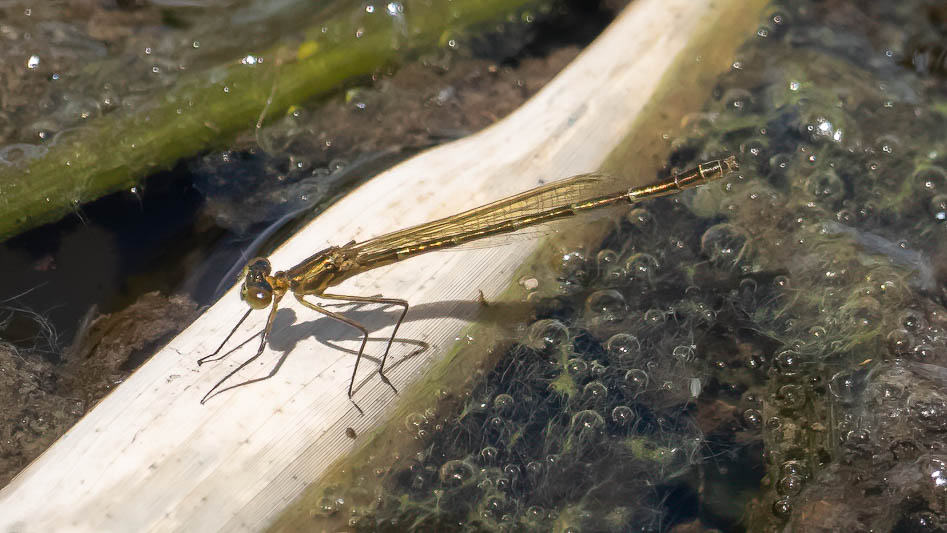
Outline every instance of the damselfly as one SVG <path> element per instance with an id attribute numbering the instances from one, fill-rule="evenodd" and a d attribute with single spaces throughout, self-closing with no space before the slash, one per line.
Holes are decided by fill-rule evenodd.
<path id="1" fill-rule="evenodd" d="M 215 384 L 200 402 L 205 402 L 220 386 L 262 354 L 273 325 L 279 303 L 287 292 L 291 292 L 302 305 L 358 330 L 362 336 L 348 391 L 351 399 L 358 367 L 368 339 L 368 330 L 358 322 L 306 300 L 303 296 L 314 296 L 325 299 L 399 306 L 401 311 L 379 364 L 379 374 L 386 383 L 390 383 L 383 372 L 388 354 L 409 307 L 407 300 L 394 298 L 355 296 L 326 293 L 328 289 L 353 276 L 421 254 L 457 246 L 475 240 L 506 233 L 572 216 L 591 210 L 622 204 L 633 204 L 645 199 L 669 195 L 722 178 L 739 167 L 734 156 L 725 159 L 706 162 L 671 178 L 649 185 L 603 194 L 615 180 L 610 176 L 596 173 L 579 175 L 550 183 L 486 205 L 451 216 L 359 242 L 352 241 L 342 246 L 333 246 L 320 251 L 288 270 L 273 273 L 268 259 L 260 257 L 251 260 L 245 268 L 241 296 L 250 308 L 213 353 L 198 360 L 198 364 L 222 358 L 217 355 L 252 311 L 271 307 L 257 352 Z"/>

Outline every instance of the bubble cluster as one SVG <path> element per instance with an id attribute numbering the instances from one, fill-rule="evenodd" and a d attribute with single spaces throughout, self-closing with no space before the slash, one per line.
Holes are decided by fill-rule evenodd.
<path id="1" fill-rule="evenodd" d="M 838 16 L 826 3 L 804 1 L 775 5 L 760 26 L 758 35 L 718 83 L 708 109 L 684 118 L 685 137 L 670 139 L 672 167 L 681 168 L 732 153 L 739 156 L 744 170 L 722 185 L 706 187 L 689 196 L 652 202 L 621 216 L 599 251 L 566 250 L 539 284 L 559 287 L 555 295 L 536 298 L 537 312 L 490 372 L 473 384 L 457 412 L 444 415 L 423 456 L 393 464 L 387 486 L 367 512 L 373 524 L 394 520 L 430 527 L 477 516 L 476 528 L 487 530 L 666 531 L 678 524 L 756 531 L 829 530 L 936 530 L 947 522 L 943 501 L 943 435 L 947 430 L 947 313 L 943 306 L 944 269 L 931 257 L 943 257 L 947 214 L 941 117 L 916 104 L 938 98 L 934 87 L 878 57 L 856 20 Z M 924 23 L 922 12 L 879 2 L 844 3 L 881 24 Z"/>

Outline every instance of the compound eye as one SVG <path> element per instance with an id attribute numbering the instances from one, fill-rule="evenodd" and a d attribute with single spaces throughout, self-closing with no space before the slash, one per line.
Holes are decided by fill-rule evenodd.
<path id="1" fill-rule="evenodd" d="M 247 302 L 250 307 L 254 309 L 262 309 L 268 307 L 272 300 L 272 289 L 266 281 L 260 281 L 252 283 L 248 280 L 244 284 L 241 290 L 241 296 L 243 300 Z"/>
<path id="2" fill-rule="evenodd" d="M 271 265 L 268 259 L 261 257 L 257 257 L 251 260 L 250 260 L 246 267 L 247 272 L 256 273 L 261 274 L 265 276 L 271 274 Z"/>

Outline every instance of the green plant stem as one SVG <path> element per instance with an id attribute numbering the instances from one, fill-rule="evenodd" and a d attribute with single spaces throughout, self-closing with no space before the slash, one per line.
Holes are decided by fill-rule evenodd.
<path id="1" fill-rule="evenodd" d="M 349 12 L 305 32 L 306 38 L 297 46 L 279 45 L 259 55 L 256 64 L 244 64 L 238 60 L 188 76 L 164 93 L 155 94 L 151 103 L 138 108 L 122 110 L 97 119 L 76 132 L 58 140 L 44 155 L 16 166 L 0 167 L 0 241 L 40 225 L 55 221 L 98 197 L 135 186 L 144 176 L 173 166 L 178 160 L 221 145 L 265 119 L 283 114 L 292 106 L 337 89 L 343 82 L 367 75 L 444 44 L 446 35 L 490 21 L 502 20 L 536 0 L 455 0 L 434 2 L 432 6 L 406 2 L 401 17 L 391 17 L 384 13 L 357 19 Z"/>

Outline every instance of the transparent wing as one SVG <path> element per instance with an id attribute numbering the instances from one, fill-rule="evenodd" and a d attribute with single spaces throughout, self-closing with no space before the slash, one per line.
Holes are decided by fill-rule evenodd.
<path id="1" fill-rule="evenodd" d="M 420 243 L 438 240 L 449 240 L 454 237 L 463 236 L 508 222 L 543 213 L 562 207 L 566 207 L 607 191 L 608 186 L 619 189 L 614 178 L 605 174 L 594 173 L 580 175 L 561 180 L 479 207 L 448 217 L 383 235 L 355 245 L 356 259 L 373 256 L 390 250 L 410 247 Z"/>

